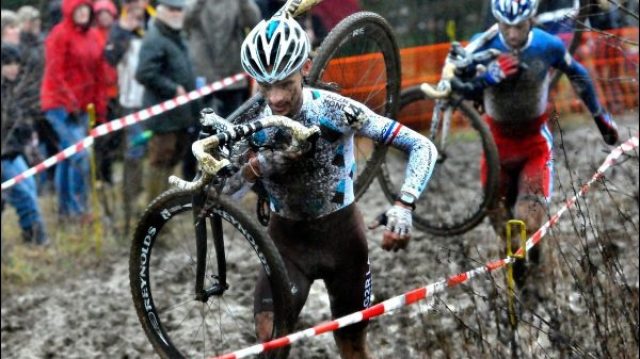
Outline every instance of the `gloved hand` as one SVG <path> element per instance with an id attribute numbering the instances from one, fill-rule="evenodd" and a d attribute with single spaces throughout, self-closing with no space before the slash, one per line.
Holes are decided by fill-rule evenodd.
<path id="1" fill-rule="evenodd" d="M 594 119 L 603 138 L 605 142 L 609 145 L 613 145 L 617 143 L 619 139 L 617 124 L 615 122 L 607 112 L 602 111 L 598 114 L 594 115 Z"/>
<path id="2" fill-rule="evenodd" d="M 311 143 L 307 143 L 301 147 L 295 147 L 291 146 L 286 149 L 280 150 L 274 150 L 268 149 L 259 151 L 257 156 L 258 168 L 253 167 L 259 172 L 260 177 L 264 177 L 268 178 L 275 174 L 281 174 L 287 171 L 293 163 L 297 161 L 311 149 Z"/>
<path id="3" fill-rule="evenodd" d="M 396 203 L 390 209 L 378 216 L 374 222 L 369 225 L 369 229 L 373 229 L 381 225 L 387 225 L 383 236 L 382 248 L 388 251 L 391 250 L 396 251 L 406 248 L 411 237 L 412 225 L 412 210 L 400 204 Z"/>
<path id="4" fill-rule="evenodd" d="M 497 59 L 491 62 L 487 67 L 486 72 L 482 75 L 484 79 L 488 85 L 493 85 L 497 84 L 501 82 L 506 78 L 513 75 L 518 72 L 519 66 L 519 60 L 514 55 L 503 53 L 498 55 Z"/>

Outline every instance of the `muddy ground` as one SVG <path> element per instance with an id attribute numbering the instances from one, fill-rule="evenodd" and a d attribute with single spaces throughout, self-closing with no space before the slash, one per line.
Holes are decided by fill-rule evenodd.
<path id="1" fill-rule="evenodd" d="M 638 236 L 639 220 L 638 197 L 638 150 L 626 161 L 607 173 L 605 185 L 598 184 L 580 204 L 580 210 L 565 214 L 557 228 L 544 239 L 545 264 L 535 277 L 537 296 L 519 294 L 517 298 L 518 329 L 516 334 L 508 327 L 507 300 L 503 271 L 479 277 L 435 297 L 374 320 L 370 324 L 368 343 L 377 358 L 511 357 L 514 342 L 521 357 L 637 357 L 638 339 Z M 154 353 L 141 328 L 133 308 L 128 282 L 128 246 L 119 251 L 106 257 L 99 268 L 79 270 L 77 275 L 52 283 L 43 284 L 15 293 L 4 293 L 1 312 L 2 358 L 153 358 Z M 368 234 L 374 284 L 375 301 L 379 301 L 475 267 L 501 256 L 502 248 L 486 221 L 463 237 L 443 238 L 417 232 L 408 250 L 397 253 L 386 253 L 379 248 L 381 233 L 378 229 Z M 606 156 L 607 150 L 593 123 L 565 127 L 562 136 L 556 131 L 556 191 L 552 208 L 552 213 L 591 176 Z M 322 283 L 315 283 L 300 320 L 300 326 L 305 328 L 329 319 L 328 301 Z M 331 334 L 294 344 L 290 358 L 333 358 L 337 355 Z M 361 201 L 361 208 L 368 222 L 388 204 L 375 183 Z M 622 122 L 624 139 L 629 137 L 628 127 L 637 133 L 638 119 L 635 113 Z"/>

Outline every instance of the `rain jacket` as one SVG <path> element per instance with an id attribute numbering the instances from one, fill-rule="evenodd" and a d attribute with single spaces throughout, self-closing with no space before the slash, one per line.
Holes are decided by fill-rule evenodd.
<path id="1" fill-rule="evenodd" d="M 44 76 L 41 88 L 41 106 L 43 111 L 64 107 L 69 113 L 76 112 L 86 112 L 87 104 L 94 103 L 99 118 L 105 117 L 106 109 L 105 78 L 104 74 L 105 62 L 102 55 L 102 48 L 99 41 L 99 36 L 95 28 L 86 29 L 76 25 L 72 19 L 73 11 L 78 7 L 85 4 L 91 7 L 91 0 L 63 0 L 62 6 L 63 20 L 54 27 L 45 41 L 45 67 Z"/>

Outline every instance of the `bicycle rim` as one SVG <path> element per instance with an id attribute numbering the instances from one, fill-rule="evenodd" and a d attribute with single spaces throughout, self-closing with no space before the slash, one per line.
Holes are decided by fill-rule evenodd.
<path id="1" fill-rule="evenodd" d="M 379 15 L 369 12 L 359 12 L 344 19 L 335 27 L 323 42 L 314 59 L 314 63 L 308 78 L 310 85 L 325 88 L 328 83 L 342 95 L 356 100 L 364 104 L 377 113 L 393 119 L 398 109 L 400 85 L 400 60 L 398 47 L 389 24 Z M 356 137 L 356 151 L 357 171 L 354 180 L 354 191 L 356 200 L 364 193 L 375 177 L 386 150 L 386 146 L 378 145 L 369 139 Z"/>
<path id="2" fill-rule="evenodd" d="M 215 207 L 202 215 L 207 218 L 217 214 L 222 218 L 227 268 L 227 281 L 229 288 L 223 294 L 210 297 L 206 303 L 195 300 L 194 283 L 196 263 L 196 249 L 191 194 L 178 191 L 168 191 L 152 203 L 137 226 L 130 256 L 130 282 L 134 304 L 138 317 L 149 340 L 158 354 L 167 358 L 201 358 L 224 354 L 257 343 L 254 327 L 253 308 L 254 288 L 259 271 L 265 270 L 269 273 L 271 287 L 274 294 L 274 338 L 287 333 L 286 319 L 288 280 L 284 266 L 274 246 L 258 229 L 259 225 L 221 197 Z M 204 288 L 210 288 L 216 281 L 216 254 L 209 234 Z M 285 350 L 270 352 L 268 357 L 283 357 Z"/>
<path id="3" fill-rule="evenodd" d="M 422 133 L 433 141 L 438 149 L 438 160 L 426 189 L 416 203 L 416 208 L 413 214 L 413 222 L 416 227 L 434 235 L 457 235 L 468 231 L 481 222 L 497 193 L 499 170 L 497 148 L 488 129 L 475 109 L 465 103 L 461 103 L 454 113 L 451 126 L 444 147 L 441 142 L 442 134 L 439 130 L 434 137 L 430 134 L 431 113 L 435 102 L 427 97 L 418 87 L 412 87 L 402 92 L 399 116 L 399 120 L 404 124 Z M 389 149 L 379 176 L 382 189 L 389 200 L 393 200 L 404 179 L 407 157 L 405 153 L 394 149 Z M 487 178 L 484 187 L 480 179 L 481 169 L 481 158 L 484 152 L 487 159 Z"/>

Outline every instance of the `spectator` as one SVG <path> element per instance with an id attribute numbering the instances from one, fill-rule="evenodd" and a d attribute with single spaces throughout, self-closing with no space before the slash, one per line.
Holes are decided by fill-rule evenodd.
<path id="1" fill-rule="evenodd" d="M 44 69 L 44 39 L 42 34 L 40 12 L 32 6 L 26 5 L 19 8 L 17 13 L 20 31 L 20 48 L 22 56 L 22 81 L 26 86 L 30 86 L 34 88 L 33 93 L 38 93 L 41 86 Z M 34 127 L 38 135 L 39 140 L 39 155 L 45 158 L 58 152 L 59 148 L 57 138 L 53 129 L 45 119 L 41 112 L 34 120 Z M 38 176 L 38 189 L 41 190 L 45 189 L 52 190 L 55 171 L 55 167 L 51 167 Z M 40 107 L 39 98 L 35 98 L 33 104 Z"/>
<path id="2" fill-rule="evenodd" d="M 97 138 L 95 144 L 95 151 L 96 157 L 98 178 L 105 183 L 110 185 L 113 183 L 112 174 L 113 163 L 116 159 L 121 142 L 122 136 L 122 132 L 114 132 Z M 117 18 L 118 12 L 116 7 L 111 0 L 98 0 L 93 3 L 94 25 L 99 36 L 99 46 L 104 50 L 111 29 Z M 107 97 L 107 111 L 105 120 L 110 121 L 118 117 L 119 111 L 117 97 L 118 93 L 117 76 L 116 68 L 105 60 L 104 65 L 105 82 L 103 84 L 105 93 Z M 97 126 L 102 123 L 96 123 Z"/>
<path id="3" fill-rule="evenodd" d="M 195 77 L 190 61 L 187 43 L 182 39 L 184 19 L 184 0 L 158 0 L 156 17 L 151 23 L 142 43 L 137 71 L 135 77 L 145 88 L 143 99 L 143 106 L 148 107 L 195 89 Z M 149 143 L 149 173 L 146 187 L 150 198 L 156 197 L 167 186 L 167 178 L 171 173 L 173 167 L 181 161 L 185 155 L 191 157 L 191 161 L 195 161 L 190 151 L 189 128 L 195 125 L 198 114 L 198 100 L 159 115 L 149 120 L 147 126 L 154 134 Z M 196 169 L 183 167 L 183 175 L 191 178 Z"/>
<path id="4" fill-rule="evenodd" d="M 47 9 L 47 22 L 45 27 L 45 31 L 48 32 L 56 25 L 62 20 L 62 0 L 50 0 Z"/>
<path id="5" fill-rule="evenodd" d="M 47 119 L 54 129 L 59 139 L 61 147 L 65 148 L 85 138 L 88 133 L 87 105 L 94 103 L 98 118 L 102 118 L 106 111 L 104 88 L 104 63 L 97 30 L 91 27 L 92 8 L 90 0 L 64 0 L 62 5 L 63 19 L 51 31 L 45 42 L 45 71 L 41 91 L 41 105 Z M 87 194 L 88 158 L 86 152 L 80 152 L 57 165 L 55 181 L 59 199 L 59 214 L 64 217 L 85 221 L 91 218 L 86 207 Z"/>
<path id="6" fill-rule="evenodd" d="M 261 19 L 259 9 L 253 0 L 220 0 L 216 1 L 192 0 L 187 3 L 185 11 L 185 30 L 188 34 L 190 55 L 196 75 L 204 78 L 207 83 L 213 82 L 232 75 L 243 72 L 240 61 L 240 47 L 245 35 L 245 30 L 253 28 Z M 205 99 L 206 105 L 216 108 L 219 115 L 225 117 L 238 107 L 249 97 L 248 80 L 242 80 L 212 95 L 217 106 L 211 102 L 212 98 Z"/>
<path id="7" fill-rule="evenodd" d="M 2 146 L 1 151 L 1 171 L 2 182 L 6 181 L 27 170 L 26 153 L 34 145 L 35 133 L 32 128 L 30 119 L 31 99 L 38 95 L 28 93 L 32 88 L 21 86 L 20 75 L 20 51 L 17 46 L 9 44 L 2 44 L 1 51 L 1 74 L 2 78 L 1 87 L 2 112 L 1 119 Z M 48 243 L 48 239 L 37 200 L 37 192 L 35 178 L 27 178 L 10 188 L 6 192 L 8 202 L 15 208 L 18 214 L 23 240 L 28 243 L 33 243 L 37 245 L 44 245 Z"/>
<path id="8" fill-rule="evenodd" d="M 30 77 L 35 86 L 39 86 L 42 77 L 44 66 L 44 52 L 43 39 L 41 31 L 41 23 L 39 11 L 35 8 L 27 5 L 21 7 L 18 11 L 17 16 L 19 31 L 19 44 L 22 56 L 23 74 Z"/>
<path id="9" fill-rule="evenodd" d="M 18 45 L 20 37 L 20 30 L 18 24 L 18 20 L 17 15 L 14 11 L 2 9 L 1 12 L 1 36 L 3 44 L 7 44 Z"/>
<path id="10" fill-rule="evenodd" d="M 118 100 L 122 116 L 127 115 L 141 110 L 144 88 L 135 78 L 145 25 L 145 15 L 146 1 L 140 0 L 125 0 L 123 4 L 123 10 L 119 21 L 114 24 L 109 35 L 104 54 L 108 62 L 117 69 L 119 95 Z M 132 216 L 132 207 L 138 195 L 143 191 L 142 180 L 143 172 L 142 159 L 144 155 L 146 145 L 134 142 L 143 135 L 144 127 L 141 122 L 130 126 L 125 129 L 126 150 L 124 156 L 123 185 L 123 198 L 128 199 L 124 201 L 125 219 L 125 234 L 129 231 L 129 220 Z"/>

